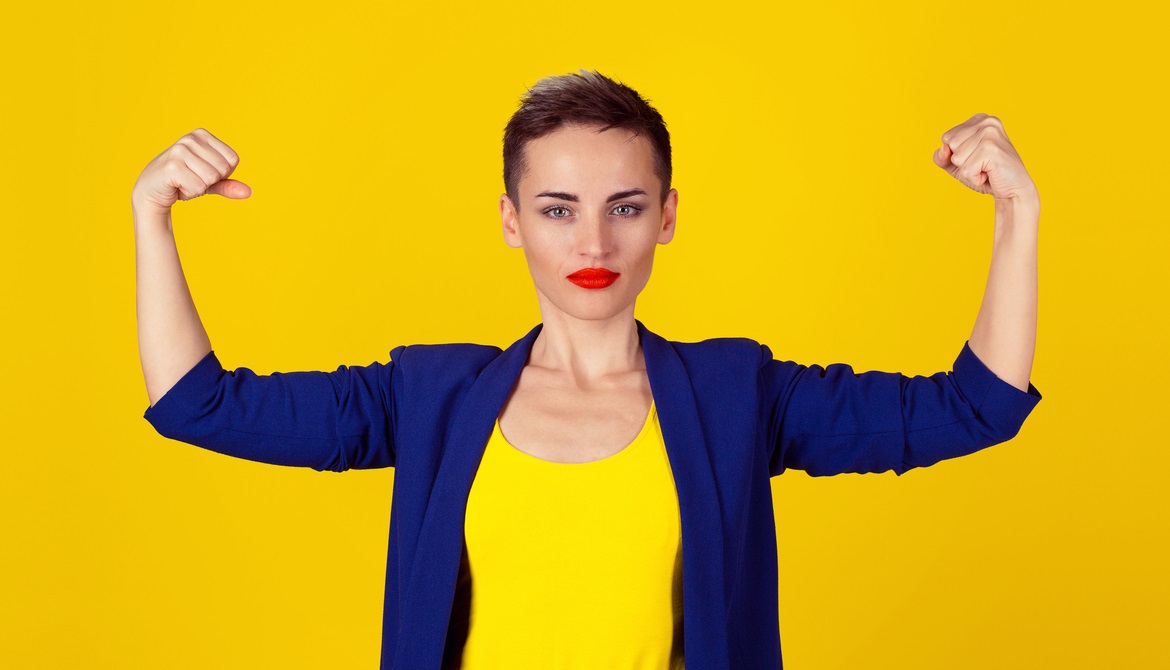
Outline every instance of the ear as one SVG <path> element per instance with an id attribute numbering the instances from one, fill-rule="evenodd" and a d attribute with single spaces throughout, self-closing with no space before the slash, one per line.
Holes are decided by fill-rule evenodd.
<path id="1" fill-rule="evenodd" d="M 518 214 L 509 196 L 505 193 L 500 196 L 499 206 L 502 222 L 502 228 L 505 241 L 508 246 L 514 248 L 522 248 L 523 244 L 518 225 Z"/>
<path id="2" fill-rule="evenodd" d="M 657 242 L 660 244 L 667 244 L 672 240 L 675 232 L 676 224 L 676 216 L 678 200 L 678 190 L 673 188 L 668 192 L 665 204 L 663 205 L 662 220 L 662 226 L 659 232 Z"/>

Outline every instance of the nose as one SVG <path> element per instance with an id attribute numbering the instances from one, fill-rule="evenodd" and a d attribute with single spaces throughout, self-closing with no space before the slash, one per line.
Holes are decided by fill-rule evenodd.
<path id="1" fill-rule="evenodd" d="M 578 253 L 582 256 L 595 259 L 602 259 L 608 257 L 613 248 L 614 238 L 610 221 L 603 215 L 597 215 L 583 218 L 576 228 L 577 244 Z"/>

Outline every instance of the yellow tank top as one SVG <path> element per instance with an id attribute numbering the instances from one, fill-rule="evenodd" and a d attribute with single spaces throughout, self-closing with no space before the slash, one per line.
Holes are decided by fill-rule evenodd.
<path id="1" fill-rule="evenodd" d="M 653 401 L 646 422 L 637 437 L 624 449 L 605 459 L 584 463 L 555 463 L 522 452 L 507 442 L 496 423 L 469 492 L 465 518 L 466 559 L 470 570 L 470 623 L 460 666 L 465 670 L 529 669 L 564 670 L 607 668 L 639 670 L 673 670 L 683 667 L 682 649 L 681 526 L 676 490 Z"/>

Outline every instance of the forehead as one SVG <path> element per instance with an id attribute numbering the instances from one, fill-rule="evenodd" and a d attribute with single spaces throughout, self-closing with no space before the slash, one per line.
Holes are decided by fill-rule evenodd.
<path id="1" fill-rule="evenodd" d="M 551 188 L 566 189 L 571 188 L 586 192 L 593 190 L 608 192 L 635 187 L 645 188 L 649 194 L 655 185 L 653 149 L 648 139 L 624 128 L 613 128 L 598 133 L 599 126 L 575 126 L 566 126 L 530 142 L 525 147 L 526 170 L 521 178 L 522 191 L 529 195 Z"/>

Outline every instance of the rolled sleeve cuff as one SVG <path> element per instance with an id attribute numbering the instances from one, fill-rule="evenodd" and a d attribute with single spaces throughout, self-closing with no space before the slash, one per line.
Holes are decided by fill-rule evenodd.
<path id="1" fill-rule="evenodd" d="M 971 350 L 968 339 L 955 360 L 953 371 L 955 382 L 980 419 L 1001 434 L 1005 440 L 1016 435 L 1027 417 L 1043 396 L 1030 382 L 1026 392 L 997 377 Z"/>
<path id="2" fill-rule="evenodd" d="M 214 351 L 210 351 L 175 383 L 153 406 L 148 406 L 143 416 L 160 434 L 167 436 L 176 434 L 180 428 L 191 420 L 192 414 L 189 408 L 202 406 L 214 394 L 224 370 Z"/>

